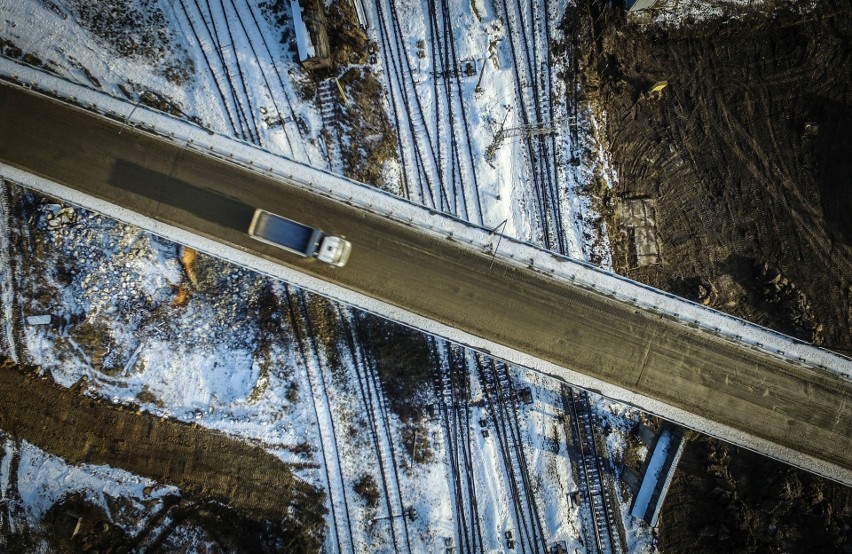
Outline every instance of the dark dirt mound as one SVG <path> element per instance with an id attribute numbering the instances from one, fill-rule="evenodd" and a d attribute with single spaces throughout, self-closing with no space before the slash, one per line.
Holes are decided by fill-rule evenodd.
<path id="1" fill-rule="evenodd" d="M 643 24 L 603 1 L 582 1 L 572 25 L 580 27 L 587 94 L 597 95 L 607 111 L 607 136 L 620 181 L 605 198 L 617 272 L 848 355 L 852 352 L 852 86 L 852 5 L 821 0 L 810 11 L 793 3 L 766 4 L 735 19 L 705 21 L 677 28 Z M 661 515 L 660 546 L 663 551 L 715 552 L 754 551 L 851 552 L 852 490 L 703 436 L 689 444 Z M 643 266 L 636 250 L 637 229 L 619 219 L 622 203 L 639 200 L 656 217 L 652 234 L 659 256 Z M 659 81 L 669 82 L 657 99 L 647 91 Z"/>
<path id="2" fill-rule="evenodd" d="M 661 515 L 659 533 L 661 550 L 671 552 L 852 552 L 849 536 L 852 524 L 852 496 L 847 488 L 747 451 L 704 437 L 693 438 L 684 453 Z"/>
<path id="3" fill-rule="evenodd" d="M 263 449 L 214 431 L 109 403 L 83 394 L 84 383 L 70 390 L 38 376 L 35 368 L 23 368 L 0 356 L 0 427 L 16 439 L 24 440 L 73 464 L 87 463 L 108 465 L 150 478 L 160 483 L 176 485 L 187 498 L 205 510 L 183 509 L 181 520 L 194 521 L 228 539 L 236 541 L 261 540 L 259 534 L 242 537 L 227 531 L 229 525 L 235 528 L 275 528 L 276 541 L 290 544 L 297 550 L 313 551 L 321 547 L 324 530 L 324 493 L 296 477 L 287 465 Z M 122 545 L 123 539 L 111 528 L 92 534 L 92 541 L 108 540 Z M 67 522 L 56 520 L 62 529 Z"/>
<path id="4" fill-rule="evenodd" d="M 43 527 L 52 547 L 61 553 L 84 552 L 99 552 L 126 553 L 132 550 L 132 542 L 125 532 L 113 523 L 103 509 L 87 500 L 80 494 L 72 494 L 62 499 L 51 507 L 42 519 Z"/>
<path id="5" fill-rule="evenodd" d="M 699 281 L 718 290 L 717 308 L 843 352 L 852 353 L 852 203 L 852 48 L 852 6 L 822 1 L 804 15 L 783 10 L 747 14 L 740 20 L 717 20 L 669 30 L 633 24 L 621 16 L 602 23 L 602 95 L 609 113 L 608 132 L 614 161 L 622 181 L 613 191 L 615 204 L 629 198 L 653 199 L 661 254 L 660 264 L 637 267 L 632 261 L 624 231 L 614 224 L 618 271 L 637 279 L 699 300 Z M 764 290 L 766 265 L 782 275 L 777 290 Z M 669 82 L 659 99 L 650 98 L 644 92 L 656 81 Z M 784 293 L 788 284 L 798 292 Z"/>

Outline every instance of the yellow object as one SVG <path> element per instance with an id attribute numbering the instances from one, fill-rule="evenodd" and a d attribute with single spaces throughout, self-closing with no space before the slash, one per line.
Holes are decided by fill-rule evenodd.
<path id="1" fill-rule="evenodd" d="M 659 97 L 662 95 L 662 91 L 668 86 L 668 81 L 658 81 L 648 89 L 647 94 L 654 97 Z"/>

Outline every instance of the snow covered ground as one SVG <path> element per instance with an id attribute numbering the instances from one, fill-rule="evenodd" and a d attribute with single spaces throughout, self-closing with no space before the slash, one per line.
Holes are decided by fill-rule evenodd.
<path id="1" fill-rule="evenodd" d="M 127 500 L 134 518 L 143 521 L 147 517 L 155 517 L 156 510 L 150 511 L 149 501 L 159 499 L 168 494 L 179 494 L 178 490 L 171 486 L 162 486 L 152 481 L 119 469 L 92 465 L 72 466 L 24 441 L 20 442 L 2 436 L 4 453 L 0 467 L 0 488 L 3 492 L 3 500 L 9 501 L 7 494 L 11 482 L 16 482 L 18 496 L 10 510 L 16 517 L 10 518 L 11 528 L 37 525 L 52 506 L 67 495 L 79 493 L 103 507 L 108 507 L 107 497 L 120 497 Z M 123 525 L 130 517 L 115 518 L 119 525 Z M 14 459 L 18 475 L 9 474 Z M 133 528 L 127 528 L 127 532 L 134 532 Z"/>
<path id="2" fill-rule="evenodd" d="M 365 358 L 349 351 L 344 340 L 328 344 L 299 332 L 306 325 L 318 326 L 329 317 L 340 330 L 359 314 L 337 306 L 335 316 L 319 317 L 309 308 L 324 302 L 269 278 L 203 255 L 190 265 L 177 245 L 100 215 L 76 208 L 66 219 L 57 218 L 63 206 L 41 199 L 27 222 L 9 220 L 15 208 L 0 203 L 0 262 L 13 255 L 27 270 L 2 274 L 4 354 L 41 366 L 66 387 L 86 376 L 89 393 L 257 442 L 289 463 L 300 464 L 299 475 L 328 491 L 327 551 L 436 551 L 449 544 L 461 545 L 466 515 L 454 508 L 447 431 L 436 417 L 416 421 L 427 437 L 432 457 L 418 460 L 403 448 L 406 421 L 391 410 L 374 409 L 387 423 L 383 446 L 359 430 L 368 428 L 371 402 L 359 384 L 378 370 Z M 121 40 L 98 33 L 87 3 L 26 1 L 0 4 L 0 46 L 13 46 L 59 76 L 134 102 L 146 92 L 168 100 L 172 111 L 218 133 L 243 138 L 272 152 L 322 168 L 339 167 L 321 138 L 322 115 L 310 97 L 304 100 L 300 91 L 310 81 L 256 5 L 229 3 L 208 12 L 198 4 L 126 0 L 107 13 L 127 30 Z M 540 242 L 545 232 L 536 217 L 527 160 L 520 140 L 506 140 L 490 163 L 485 160 L 497 122 L 515 126 L 517 96 L 505 28 L 491 3 L 475 2 L 459 13 L 455 35 L 459 59 L 485 59 L 481 80 L 469 79 L 462 86 L 473 151 L 465 170 L 478 178 L 478 189 L 462 193 L 482 201 L 481 222 L 527 241 Z M 523 450 L 544 542 L 583 550 L 580 515 L 567 496 L 575 487 L 561 423 L 560 382 L 514 367 L 509 371 L 515 388 L 531 387 L 533 401 L 516 412 Z M 19 448 L 23 460 L 15 477 L 0 465 L 3 495 L 14 480 L 30 526 L 36 524 L 51 502 L 71 490 L 81 490 L 99 502 L 101 491 L 139 499 L 141 487 L 158 486 L 110 468 L 70 467 L 29 445 L 14 446 L 7 440 L 5 449 Z M 513 531 L 516 541 L 531 510 L 512 506 L 513 457 L 500 458 L 495 441 L 496 422 L 486 438 L 475 423 L 469 449 L 483 551 L 506 550 L 506 531 Z M 585 164 L 559 166 L 560 204 L 569 254 L 608 263 L 606 245 L 588 196 L 580 194 L 594 176 L 609 173 L 602 148 L 592 140 L 593 114 L 575 114 L 586 144 L 571 144 L 566 132 L 558 136 L 562 156 L 581 148 L 594 153 Z M 432 59 L 416 57 L 417 42 L 426 36 L 426 3 L 410 2 L 399 4 L 407 49 L 395 55 L 413 58 L 421 83 L 413 89 L 426 100 Z M 24 352 L 16 352 L 11 310 L 13 290 L 23 313 L 61 315 L 63 326 L 24 326 Z M 383 502 L 372 506 L 354 487 L 366 474 L 384 485 Z M 632 552 L 650 548 L 649 533 L 625 517 Z M 487 419 L 482 386 L 473 376 L 471 422 Z M 39 255 L 11 252 L 7 236 L 22 232 Z M 230 45 L 214 45 L 227 20 L 238 22 Z M 613 440 L 632 425 L 626 416 L 605 416 L 619 421 Z M 437 99 L 424 102 L 425 120 L 436 119 Z M 268 321 L 262 307 L 271 300 L 282 312 Z M 404 169 L 388 163 L 386 179 L 400 178 Z M 395 509 L 415 507 L 416 517 L 405 521 Z M 567 117 L 568 106 L 556 105 L 554 119 Z M 228 84 L 238 70 L 246 86 Z M 565 96 L 565 85 L 553 82 L 557 97 Z M 560 1 L 551 8 L 557 16 L 566 8 Z M 366 7 L 373 20 L 378 16 L 372 3 Z M 270 324 L 279 332 L 273 341 L 268 332 Z"/>

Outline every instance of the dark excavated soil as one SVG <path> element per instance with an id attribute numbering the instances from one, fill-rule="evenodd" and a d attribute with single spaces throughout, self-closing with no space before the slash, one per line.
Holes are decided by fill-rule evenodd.
<path id="1" fill-rule="evenodd" d="M 660 518 L 659 534 L 661 550 L 668 552 L 852 552 L 849 537 L 852 520 L 852 503 L 849 488 L 752 453 L 703 436 L 692 439 L 682 458 Z"/>
<path id="2" fill-rule="evenodd" d="M 604 74 L 603 94 L 609 114 L 608 136 L 621 181 L 614 190 L 615 200 L 641 197 L 654 199 L 663 260 L 657 266 L 633 267 L 628 244 L 622 243 L 616 261 L 619 271 L 634 278 L 703 301 L 699 285 L 711 290 L 707 304 L 838 351 L 852 353 L 852 203 L 852 90 L 849 83 L 852 76 L 852 7 L 823 1 L 813 12 L 801 15 L 784 11 L 746 15 L 741 20 L 709 22 L 666 32 L 615 20 L 606 24 L 602 46 L 608 65 Z M 651 83 L 663 80 L 670 83 L 658 101 L 641 95 Z"/>
<path id="3" fill-rule="evenodd" d="M 605 199 L 617 271 L 628 276 L 848 355 L 852 352 L 852 77 L 852 4 L 820 1 L 810 13 L 791 13 L 788 4 L 758 8 L 724 20 L 702 22 L 667 30 L 638 22 L 596 0 L 580 3 L 581 49 L 586 48 L 586 87 L 601 98 L 608 115 L 606 133 L 620 181 Z M 703 436 L 690 441 L 660 518 L 659 545 L 663 551 L 682 552 L 852 552 L 852 490 Z M 639 267 L 631 244 L 631 230 L 619 227 L 617 204 L 638 197 L 654 203 L 661 259 L 658 265 Z M 665 80 L 669 84 L 658 100 L 643 94 L 652 83 Z"/>
<path id="4" fill-rule="evenodd" d="M 162 483 L 176 485 L 190 502 L 171 517 L 219 530 L 217 540 L 231 551 L 260 551 L 252 546 L 263 534 L 251 532 L 242 537 L 239 529 L 276 529 L 270 542 L 291 545 L 293 551 L 314 551 L 320 548 L 324 528 L 322 492 L 295 477 L 289 467 L 261 448 L 211 430 L 115 405 L 83 394 L 84 384 L 69 390 L 39 376 L 33 368 L 23 368 L 0 356 L 0 428 L 17 440 L 24 440 L 72 464 L 87 463 L 117 467 Z M 97 540 L 124 543 L 129 538 L 97 536 Z"/>

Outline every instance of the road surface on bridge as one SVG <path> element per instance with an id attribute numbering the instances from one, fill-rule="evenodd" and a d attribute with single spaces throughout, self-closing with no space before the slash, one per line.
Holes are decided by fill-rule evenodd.
<path id="1" fill-rule="evenodd" d="M 2 162 L 158 220 L 268 258 L 407 311 L 597 379 L 712 422 L 696 427 L 703 431 L 720 426 L 755 439 L 755 446 L 742 439 L 734 441 L 852 486 L 852 401 L 850 381 L 832 372 L 808 368 L 565 281 L 561 281 L 475 249 L 259 173 L 17 87 L 2 85 L 0 89 L 0 158 Z M 301 258 L 250 239 L 246 233 L 254 207 L 260 207 L 351 240 L 353 247 L 350 261 L 343 270 Z"/>

